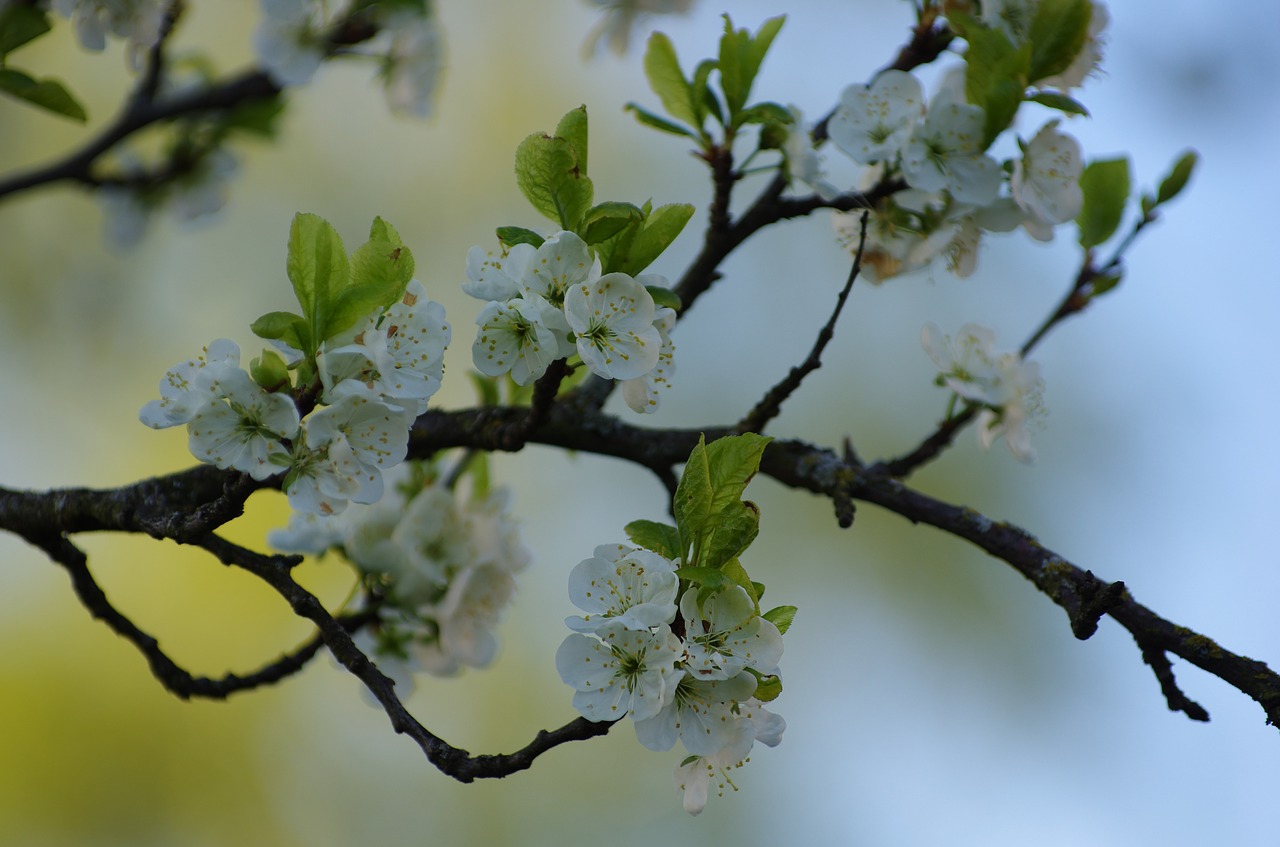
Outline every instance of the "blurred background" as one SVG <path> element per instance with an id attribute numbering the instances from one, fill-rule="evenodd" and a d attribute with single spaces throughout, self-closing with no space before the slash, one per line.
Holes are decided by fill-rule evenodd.
<path id="1" fill-rule="evenodd" d="M 0 536 L 0 843 L 30 845 L 578 844 L 1125 845 L 1273 845 L 1280 739 L 1253 701 L 1180 661 L 1180 685 L 1214 716 L 1208 725 L 1171 713 L 1127 633 L 1106 620 L 1090 642 L 1074 641 L 1064 615 L 1009 568 L 958 541 L 864 505 L 852 530 L 838 531 L 828 503 L 759 479 L 748 492 L 763 510 L 763 531 L 746 564 L 774 600 L 801 608 L 786 642 L 783 745 L 757 749 L 733 792 L 690 819 L 673 793 L 671 772 L 681 754 L 644 751 L 627 728 L 544 755 L 530 773 L 465 787 L 439 774 L 362 699 L 357 682 L 324 658 L 285 684 L 220 703 L 177 701 L 153 680 L 140 656 L 77 605 L 63 572 L 10 536 Z M 283 267 L 289 219 L 299 209 L 323 215 L 355 246 L 376 214 L 394 222 L 417 257 L 418 275 L 448 308 L 455 335 L 441 406 L 469 406 L 469 349 L 478 303 L 460 294 L 466 251 L 504 224 L 545 227 L 519 196 L 510 167 L 516 143 L 583 102 L 589 107 L 597 199 L 707 204 L 705 175 L 680 140 L 640 128 L 620 107 L 629 99 L 656 107 L 640 72 L 641 32 L 628 56 L 583 59 L 580 48 L 598 13 L 583 2 L 500 3 L 439 3 L 449 66 L 432 120 L 392 119 L 366 65 L 334 63 L 294 96 L 277 145 L 240 144 L 241 169 L 224 212 L 197 228 L 160 220 L 134 251 L 108 249 L 94 198 L 69 186 L 42 190 L 0 204 L 0 484 L 11 487 L 113 486 L 190 466 L 182 431 L 149 432 L 136 419 L 165 369 L 219 336 L 253 350 L 249 321 L 292 300 Z M 971 434 L 912 481 L 925 492 L 1022 525 L 1076 564 L 1128 584 L 1138 601 L 1236 651 L 1280 666 L 1274 429 L 1280 397 L 1272 371 L 1280 277 L 1268 250 L 1277 223 L 1280 60 L 1271 43 L 1269 1 L 1130 0 L 1113 4 L 1105 73 L 1081 93 L 1094 118 L 1067 122 L 1090 156 L 1132 155 L 1136 185 L 1153 186 L 1184 147 L 1203 156 L 1190 188 L 1132 251 L 1123 286 L 1053 334 L 1039 350 L 1050 412 L 1035 466 L 1019 465 L 1000 445 L 985 455 Z M 1016 236 L 989 238 L 974 277 L 959 282 L 940 270 L 856 289 L 825 361 L 769 432 L 835 446 L 847 433 L 865 459 L 900 454 L 929 432 L 946 404 L 918 340 L 921 324 L 986 323 L 1012 349 L 1062 297 L 1078 260 L 1070 227 L 1047 247 Z M 664 515 L 664 492 L 648 474 L 616 462 L 533 448 L 495 460 L 535 552 L 491 670 L 420 682 L 409 706 L 430 729 L 472 752 L 508 751 L 575 716 L 552 659 L 565 630 L 567 572 L 597 544 L 622 540 L 625 522 Z M 677 329 L 678 380 L 651 424 L 693 426 L 734 420 L 806 353 L 848 270 L 825 215 L 762 232 L 725 265 L 726 276 Z M 194 673 L 249 672 L 311 634 L 267 588 L 198 554 L 144 538 L 79 537 L 110 599 Z M 757 83 L 756 96 L 797 104 L 812 120 L 893 56 L 912 19 L 906 2 L 796 3 Z M 20 54 L 24 67 L 62 76 L 90 107 L 89 130 L 0 101 L 0 173 L 50 160 L 105 123 L 130 83 L 118 43 L 101 56 L 82 53 L 66 27 Z M 227 71 L 248 64 L 257 3 L 192 3 L 175 44 L 209 51 Z M 670 34 L 686 67 L 715 51 L 723 8 L 703 0 L 691 15 L 650 21 Z M 260 493 L 228 534 L 253 546 L 288 516 L 283 496 Z M 330 559 L 303 566 L 304 581 L 332 606 L 347 594 L 352 574 Z M 654 270 L 676 278 L 699 243 L 702 211 Z M 784 4 L 732 2 L 735 23 L 755 28 Z M 1027 109 L 1018 127 L 1026 138 L 1049 116 Z"/>

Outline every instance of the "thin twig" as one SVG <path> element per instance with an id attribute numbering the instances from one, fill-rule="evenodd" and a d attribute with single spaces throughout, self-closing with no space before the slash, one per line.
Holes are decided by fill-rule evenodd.
<path id="1" fill-rule="evenodd" d="M 799 388 L 805 376 L 821 367 L 821 354 L 834 336 L 834 330 L 855 281 L 860 271 L 865 244 L 869 213 L 862 212 L 859 242 L 851 270 L 844 286 L 838 296 L 836 305 L 826 324 L 822 327 L 808 356 L 800 365 L 791 368 L 787 375 L 767 392 L 757 405 L 740 421 L 736 428 L 739 433 L 752 432 L 761 433 L 767 423 L 781 413 L 781 405 Z"/>

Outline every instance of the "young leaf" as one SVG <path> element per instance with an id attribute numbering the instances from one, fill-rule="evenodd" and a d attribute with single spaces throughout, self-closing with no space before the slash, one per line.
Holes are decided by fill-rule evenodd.
<path id="1" fill-rule="evenodd" d="M 613 255 L 613 269 L 635 277 L 657 259 L 678 236 L 693 214 L 694 208 L 691 204 L 668 204 L 653 210 L 627 246 L 626 252 L 620 255 L 616 250 Z"/>
<path id="2" fill-rule="evenodd" d="M 692 584 L 698 585 L 712 593 L 721 589 L 732 581 L 719 570 L 714 568 L 694 567 L 679 567 L 675 572 L 679 578 Z"/>
<path id="3" fill-rule="evenodd" d="M 679 297 L 670 289 L 655 285 L 646 285 L 645 287 L 653 299 L 656 306 L 670 308 L 678 312 L 682 309 L 682 303 Z"/>
<path id="4" fill-rule="evenodd" d="M 277 311 L 265 314 L 253 322 L 251 329 L 258 337 L 268 340 L 278 340 L 298 350 L 306 350 L 311 342 L 307 337 L 307 322 L 300 316 L 284 311 Z"/>
<path id="5" fill-rule="evenodd" d="M 705 118 L 708 114 L 712 115 L 721 126 L 726 125 L 726 118 L 718 97 L 709 84 L 710 74 L 719 68 L 719 64 L 716 60 L 708 59 L 699 63 L 694 72 L 691 83 L 693 103 L 698 119 L 698 126 L 701 127 Z"/>
<path id="6" fill-rule="evenodd" d="M 692 452 L 679 482 L 673 504 L 673 509 L 681 538 L 686 545 L 692 544 L 694 561 L 690 564 L 703 565 L 702 555 L 708 539 L 714 537 L 715 529 L 712 524 L 723 515 L 737 522 L 741 533 L 743 524 L 740 500 L 745 487 L 758 470 L 760 459 L 766 446 L 771 439 L 749 433 L 738 436 L 727 436 L 707 445 L 703 436 Z"/>
<path id="7" fill-rule="evenodd" d="M 564 139 L 570 143 L 576 155 L 579 172 L 584 176 L 588 174 L 588 122 L 586 106 L 582 105 L 566 114 L 556 127 L 555 135 Z"/>
<path id="8" fill-rule="evenodd" d="M 649 39 L 643 62 L 645 73 L 651 88 L 661 101 L 668 114 L 677 120 L 682 121 L 700 132 L 702 124 L 701 117 L 695 107 L 692 89 L 680 68 L 674 48 L 669 38 L 661 32 L 654 32 Z"/>
<path id="9" fill-rule="evenodd" d="M 1109 240 L 1119 226 L 1130 190 L 1129 161 L 1125 158 L 1110 160 L 1097 160 L 1089 164 L 1081 175 L 1080 184 L 1084 197 L 1083 207 L 1076 220 L 1079 227 L 1079 244 L 1087 249 Z"/>
<path id="10" fill-rule="evenodd" d="M 736 501 L 728 504 L 713 517 L 705 531 L 699 564 L 706 567 L 718 567 L 738 557 L 758 535 L 760 516 L 758 506 L 748 501 Z M 753 586 L 743 585 L 754 598 L 755 591 Z"/>
<path id="11" fill-rule="evenodd" d="M 624 108 L 633 112 L 640 123 L 663 132 L 698 139 L 697 133 L 690 129 L 661 117 L 645 109 L 633 102 L 628 102 Z"/>
<path id="12" fill-rule="evenodd" d="M 1032 46 L 1032 52 L 1029 73 L 1030 80 L 1039 80 L 1060 73 L 1069 67 L 1084 47 L 1092 14 L 1092 3 L 1088 0 L 1040 0 L 1037 6 L 1028 31 L 1028 39 Z"/>
<path id="13" fill-rule="evenodd" d="M 1160 183 L 1156 199 L 1156 205 L 1165 203 L 1175 198 L 1185 187 L 1198 161 L 1198 154 L 1193 150 L 1188 150 L 1175 163 L 1170 172 Z"/>
<path id="14" fill-rule="evenodd" d="M 575 230 L 592 203 L 593 189 L 591 181 L 581 170 L 573 145 L 567 139 L 535 132 L 520 143 L 516 155 L 516 174 L 518 186 L 535 209 L 568 230 Z"/>
<path id="15" fill-rule="evenodd" d="M 632 543 L 673 560 L 682 558 L 684 553 L 681 546 L 678 530 L 674 526 L 647 520 L 636 520 L 626 525 L 624 529 Z"/>
<path id="16" fill-rule="evenodd" d="M 757 676 L 758 682 L 754 697 L 761 702 L 765 703 L 773 701 L 782 693 L 783 687 L 780 678 L 776 675 L 762 675 L 749 668 L 748 670 Z"/>
<path id="17" fill-rule="evenodd" d="M 798 610 L 797 607 L 789 605 L 775 607 L 761 616 L 776 626 L 781 634 L 785 634 L 790 627 Z"/>
<path id="18" fill-rule="evenodd" d="M 737 126 L 740 122 L 737 117 L 746 104 L 753 84 L 765 55 L 785 20 L 784 16 L 775 17 L 764 22 L 757 34 L 753 37 L 746 29 L 735 30 L 727 13 L 724 17 L 725 23 L 725 32 L 721 39 L 719 65 L 721 76 L 721 85 L 725 95 L 731 121 Z"/>
<path id="19" fill-rule="evenodd" d="M 1068 114 L 1080 115 L 1088 117 L 1089 113 L 1085 106 L 1072 98 L 1061 93 L 1050 91 L 1038 91 L 1026 99 Z"/>
<path id="20" fill-rule="evenodd" d="M 9 68 L 0 68 L 0 90 L 46 110 L 82 122 L 87 121 L 87 115 L 83 107 L 60 82 L 49 78 L 37 80 L 22 72 Z"/>
<path id="21" fill-rule="evenodd" d="M 581 236 L 588 245 L 593 245 L 609 239 L 633 223 L 643 221 L 642 211 L 631 203 L 608 201 L 597 205 L 590 209 L 584 217 Z"/>
<path id="22" fill-rule="evenodd" d="M 388 242 L 394 246 L 402 246 L 403 242 L 397 230 L 389 223 L 379 216 L 376 216 L 371 225 L 369 237 L 369 241 L 373 242 L 378 241 L 383 241 Z"/>
<path id="23" fill-rule="evenodd" d="M 756 592 L 754 584 L 738 559 L 734 558 L 724 563 L 721 569 L 725 576 L 735 584 L 743 588 L 751 599 L 758 614 L 759 608 L 759 598 Z"/>
<path id="24" fill-rule="evenodd" d="M 291 225 L 286 269 L 308 327 L 307 345 L 300 349 L 308 356 L 313 356 L 320 342 L 328 336 L 327 325 L 338 295 L 347 285 L 349 274 L 348 261 L 340 237 L 328 222 L 314 214 L 297 213 Z"/>
<path id="25" fill-rule="evenodd" d="M 349 329 L 376 311 L 380 312 L 401 298 L 414 272 L 414 260 L 408 248 L 394 245 L 391 241 L 369 241 L 352 253 L 350 283 L 335 297 L 334 306 L 326 325 L 326 338 L 332 337 Z"/>
<path id="26" fill-rule="evenodd" d="M 536 248 L 541 246 L 545 239 L 537 233 L 526 228 L 511 226 L 497 227 L 496 234 L 502 243 L 508 247 L 523 243 L 530 244 Z"/>

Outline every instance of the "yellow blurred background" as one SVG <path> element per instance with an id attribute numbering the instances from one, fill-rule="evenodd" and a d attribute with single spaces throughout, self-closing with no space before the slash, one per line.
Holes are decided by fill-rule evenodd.
<path id="1" fill-rule="evenodd" d="M 1170 713 L 1129 637 L 1110 623 L 1084 645 L 1072 640 L 1064 616 L 1005 566 L 937 533 L 863 506 L 852 531 L 838 531 L 827 503 L 759 479 L 748 492 L 763 508 L 763 531 L 748 564 L 776 601 L 801 607 L 784 657 L 786 737 L 736 775 L 741 792 L 712 800 L 698 819 L 683 814 L 670 782 L 679 755 L 646 752 L 623 725 L 603 739 L 558 748 L 512 778 L 464 787 L 439 774 L 362 699 L 357 682 L 322 655 L 298 678 L 221 703 L 177 701 L 152 680 L 140 656 L 77 605 L 62 571 L 10 536 L 0 536 L 0 845 L 666 844 L 1269 845 L 1280 741 L 1246 697 L 1180 663 L 1179 680 L 1215 717 L 1206 727 Z M 93 198 L 63 185 L 0 204 L 0 486 L 114 486 L 191 465 L 181 430 L 152 433 L 136 421 L 164 370 L 215 337 L 231 337 L 252 355 L 251 319 L 290 304 L 283 250 L 292 213 L 311 210 L 331 220 L 353 248 L 378 214 L 398 227 L 455 329 L 441 406 L 470 405 L 467 370 L 477 302 L 461 294 L 466 251 L 505 224 L 543 227 L 516 190 L 510 161 L 517 142 L 583 102 L 589 107 L 596 199 L 697 203 L 700 214 L 654 270 L 675 278 L 695 251 L 708 192 L 702 169 L 679 140 L 640 128 L 620 108 L 629 99 L 652 105 L 638 56 L 581 58 L 580 46 L 597 13 L 577 0 L 439 3 L 449 57 L 435 117 L 425 123 L 390 118 L 368 65 L 334 62 L 294 96 L 277 145 L 244 143 L 229 205 L 212 223 L 184 228 L 162 219 L 133 252 L 106 248 Z M 1126 284 L 1041 348 L 1051 414 L 1033 467 L 978 450 L 971 435 L 912 484 L 1037 532 L 1046 545 L 1106 578 L 1125 580 L 1140 601 L 1255 658 L 1280 661 L 1274 536 L 1276 395 L 1271 365 L 1279 277 L 1267 249 L 1276 221 L 1277 58 L 1255 27 L 1269 0 L 1204 11 L 1197 3 L 1115 2 L 1106 76 L 1084 89 L 1094 120 L 1069 122 L 1091 156 L 1131 151 L 1139 183 L 1150 186 L 1184 146 L 1199 148 L 1205 161 L 1188 194 L 1132 253 Z M 428 728 L 472 752 L 506 752 L 575 717 L 552 661 L 568 613 L 567 571 L 634 518 L 663 516 L 663 489 L 647 474 L 612 461 L 534 448 L 495 460 L 496 478 L 511 486 L 536 562 L 525 574 L 493 668 L 449 680 L 421 679 L 409 706 Z M 987 323 L 1012 348 L 1062 294 L 1076 260 L 1067 228 L 1049 248 L 1006 237 L 986 246 L 976 277 L 961 283 L 939 271 L 856 290 L 822 368 L 788 406 L 770 433 L 834 446 L 848 433 L 865 459 L 900 453 L 928 432 L 945 404 L 917 338 L 921 324 Z M 714 425 L 735 419 L 806 353 L 848 269 L 826 221 L 818 216 L 763 232 L 725 265 L 726 276 L 677 329 L 678 380 L 653 425 Z M 199 554 L 147 538 L 78 537 L 111 600 L 193 673 L 251 672 L 311 635 L 271 591 Z M 790 12 L 756 94 L 799 106 L 813 119 L 890 58 L 911 19 L 905 2 L 729 3 L 740 26 Z M 13 57 L 15 65 L 62 76 L 91 109 L 88 129 L 0 101 L 0 174 L 50 160 L 104 124 L 130 82 L 118 44 L 101 56 L 82 53 L 65 27 Z M 175 44 L 209 51 L 224 71 L 248 65 L 256 2 L 191 3 Z M 672 35 L 686 67 L 715 49 L 722 10 L 703 1 L 692 15 L 654 22 Z M 288 516 L 282 496 L 259 493 L 227 534 L 254 547 Z M 302 567 L 305 582 L 333 607 L 347 595 L 352 574 L 330 559 Z M 1018 127 L 1029 138 L 1044 115 L 1029 115 Z"/>

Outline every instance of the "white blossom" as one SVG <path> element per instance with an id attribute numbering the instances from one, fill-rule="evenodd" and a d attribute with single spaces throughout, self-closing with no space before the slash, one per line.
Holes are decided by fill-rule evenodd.
<path id="1" fill-rule="evenodd" d="M 431 114 L 443 64 L 443 44 L 437 20 L 433 14 L 414 11 L 399 11 L 388 16 L 383 27 L 392 34 L 381 73 L 384 80 L 386 98 L 393 113 L 425 118 Z"/>
<path id="2" fill-rule="evenodd" d="M 175 365 L 166 372 L 159 385 L 160 400 L 153 400 L 144 405 L 139 414 L 141 422 L 150 427 L 157 429 L 186 424 L 205 405 L 215 399 L 210 385 L 227 370 L 239 369 L 240 350 L 236 344 L 226 339 L 217 339 L 206 346 L 198 356 Z"/>
<path id="3" fill-rule="evenodd" d="M 656 307 L 653 325 L 658 331 L 661 343 L 657 362 L 651 371 L 639 377 L 623 381 L 621 386 L 623 399 L 632 410 L 638 413 L 651 413 L 657 410 L 662 392 L 668 388 L 675 371 L 674 356 L 675 346 L 669 335 L 676 323 L 677 315 L 673 309 L 666 307 Z"/>
<path id="4" fill-rule="evenodd" d="M 985 450 L 999 437 L 1004 437 L 1012 453 L 1021 461 L 1034 461 L 1035 453 L 1031 446 L 1028 425 L 1042 415 L 1043 382 L 1038 364 L 1024 361 L 1016 352 L 998 353 L 994 350 L 995 335 L 990 329 L 973 324 L 964 324 L 954 339 L 944 335 L 935 324 L 929 323 L 922 330 L 922 345 L 939 369 L 940 381 L 962 398 L 986 407 L 979 416 L 978 436 Z"/>
<path id="5" fill-rule="evenodd" d="M 602 640 L 578 633 L 569 634 L 556 653 L 556 667 L 563 681 L 575 689 L 572 706 L 590 721 L 611 721 L 626 717 L 638 721 L 655 716 L 673 693 L 682 673 L 674 665 L 681 656 L 681 642 L 666 626 L 661 627 L 657 633 L 627 629 L 621 622 L 606 622 L 595 634 Z"/>
<path id="6" fill-rule="evenodd" d="M 211 397 L 188 421 L 189 447 L 195 457 L 218 468 L 239 470 L 259 481 L 283 471 L 288 462 L 289 450 L 281 441 L 295 438 L 299 425 L 299 415 L 292 398 L 286 394 L 269 393 L 256 384 L 244 371 L 237 368 L 222 370 L 207 383 Z"/>
<path id="7" fill-rule="evenodd" d="M 597 546 L 592 557 L 582 561 L 571 571 L 568 584 L 571 601 L 588 615 L 568 617 L 565 622 L 570 629 L 580 632 L 595 632 L 610 621 L 616 621 L 627 629 L 644 630 L 672 623 L 676 613 L 676 595 L 679 582 L 673 562 L 652 551 L 617 544 Z"/>
<path id="8" fill-rule="evenodd" d="M 655 307 L 652 297 L 642 283 L 625 274 L 616 272 L 605 275 L 594 281 L 572 285 L 565 296 L 565 316 L 576 337 L 577 351 L 588 368 L 596 375 L 609 379 L 625 380 L 640 377 L 652 371 L 658 362 L 662 342 L 660 333 L 654 325 Z"/>
<path id="9" fill-rule="evenodd" d="M 727 679 L 705 680 L 686 675 L 680 679 L 673 695 L 655 716 L 635 723 L 636 738 L 646 748 L 657 751 L 670 750 L 678 739 L 691 754 L 702 756 L 712 755 L 733 744 L 740 717 L 733 712 L 737 704 L 751 697 L 757 688 L 756 678 L 747 671 Z"/>
<path id="10" fill-rule="evenodd" d="M 728 679 L 748 668 L 767 674 L 775 671 L 783 651 L 782 636 L 775 625 L 759 615 L 751 598 L 741 586 L 733 585 L 709 596 L 700 605 L 697 586 L 687 589 L 680 601 L 680 611 L 685 623 L 685 667 L 689 673 L 700 679 Z"/>
<path id="11" fill-rule="evenodd" d="M 480 329 L 472 348 L 473 361 L 478 371 L 489 376 L 498 376 L 510 372 L 512 378 L 518 385 L 528 385 L 541 377 L 552 362 L 561 357 L 563 332 L 557 333 L 552 327 L 564 323 L 563 314 L 537 295 L 513 298 L 505 302 L 492 301 L 482 309 L 476 320 Z"/>
<path id="12" fill-rule="evenodd" d="M 254 35 L 254 49 L 259 61 L 275 82 L 282 86 L 294 86 L 307 84 L 325 59 L 326 49 L 322 5 L 314 0 L 261 0 L 262 20 Z"/>
<path id="13" fill-rule="evenodd" d="M 913 128 L 924 112 L 924 95 L 920 82 L 908 72 L 887 69 L 870 84 L 852 84 L 844 90 L 839 104 L 828 125 L 828 131 L 833 143 L 856 161 L 863 164 L 893 160 L 907 143 Z"/>
<path id="14" fill-rule="evenodd" d="M 947 190 L 958 201 L 979 206 L 987 205 L 996 198 L 1004 174 L 997 162 L 983 152 L 985 113 L 981 107 L 947 96 L 934 98 L 922 123 L 917 124 L 903 152 L 902 169 L 907 182 L 913 187 L 928 192 Z"/>
<path id="15" fill-rule="evenodd" d="M 821 156 L 813 145 L 810 128 L 806 125 L 799 109 L 793 105 L 789 107 L 792 123 L 786 140 L 782 148 L 784 165 L 788 183 L 793 184 L 798 181 L 810 187 L 824 200 L 829 200 L 837 196 L 840 192 L 836 186 L 826 179 Z"/>
<path id="16" fill-rule="evenodd" d="M 144 54 L 158 42 L 163 25 L 167 3 L 163 0 L 52 0 L 51 7 L 60 15 L 72 19 L 81 45 L 87 50 L 98 52 L 104 49 L 108 33 L 128 41 L 127 54 L 130 67 L 136 71 L 142 68 Z"/>
<path id="17" fill-rule="evenodd" d="M 1053 225 L 1075 220 L 1083 205 L 1083 194 L 1079 181 L 1084 166 L 1079 142 L 1071 136 L 1057 131 L 1058 120 L 1047 123 L 1025 146 L 1022 157 L 1014 162 L 1010 185 L 1013 199 L 1026 216 L 1028 232 L 1040 240 L 1052 239 Z"/>

